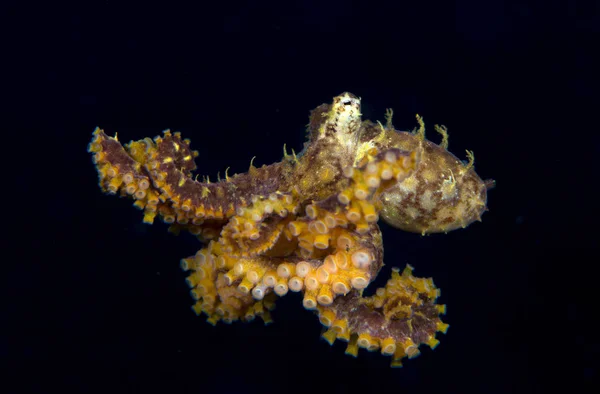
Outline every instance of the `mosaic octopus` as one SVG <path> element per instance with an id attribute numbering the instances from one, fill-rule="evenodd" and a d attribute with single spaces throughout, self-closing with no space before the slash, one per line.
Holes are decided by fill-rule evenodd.
<path id="1" fill-rule="evenodd" d="M 391 109 L 386 114 L 386 125 L 361 120 L 360 98 L 346 92 L 334 98 L 332 104 L 323 104 L 311 112 L 307 141 L 301 154 L 285 154 L 281 162 L 257 168 L 251 164 L 248 172 L 212 182 L 206 178 L 203 183 L 194 178 L 196 152 L 190 149 L 190 141 L 166 129 L 162 136 L 123 144 L 97 127 L 88 149 L 98 170 L 101 190 L 132 198 L 135 206 L 144 211 L 144 222 L 152 223 L 157 216 L 177 231 L 188 230 L 205 244 L 196 254 L 181 260 L 181 267 L 190 274 L 186 279 L 195 303 L 192 308 L 197 315 L 206 314 L 208 323 L 250 321 L 259 317 L 269 324 L 276 297 L 292 292 L 302 292 L 304 308 L 315 311 L 325 329 L 321 336 L 331 344 L 337 339 L 348 342 L 346 353 L 356 357 L 359 347 L 391 356 L 393 366 L 401 366 L 402 358 L 418 356 L 420 343 L 437 346 L 436 332 L 446 332 L 448 326 L 438 317 L 445 312 L 445 306 L 434 303 L 440 293 L 430 278 L 415 278 L 409 265 L 402 272 L 393 267 L 391 278 L 370 297 L 363 296 L 363 291 L 374 279 L 383 265 L 383 247 L 379 219 L 401 230 L 423 234 L 445 232 L 468 226 L 486 210 L 487 191 L 494 181 L 482 181 L 474 170 L 472 152 L 467 151 L 468 163 L 464 163 L 448 151 L 448 134 L 445 127 L 434 127 L 443 139 L 439 145 L 426 140 L 423 120 L 417 115 L 419 128 L 411 132 L 399 132 L 393 127 Z"/>

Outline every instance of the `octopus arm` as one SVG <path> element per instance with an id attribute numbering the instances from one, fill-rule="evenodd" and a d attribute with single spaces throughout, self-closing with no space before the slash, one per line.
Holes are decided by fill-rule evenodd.
<path id="1" fill-rule="evenodd" d="M 192 178 L 192 171 L 196 169 L 194 158 L 199 154 L 189 148 L 189 140 L 182 140 L 179 132 L 173 133 L 166 129 L 162 136 L 154 139 L 155 143 L 149 150 L 146 166 L 157 188 L 176 206 L 197 218 L 222 219 L 227 219 L 237 214 L 239 209 L 250 205 L 255 201 L 251 201 L 252 196 L 268 195 L 279 189 L 281 173 L 285 163 L 278 163 L 268 166 L 257 168 L 251 165 L 248 173 L 230 177 L 226 174 L 225 179 L 212 184 L 207 178 L 205 182 L 200 182 Z"/>
<path id="2" fill-rule="evenodd" d="M 425 343 L 434 349 L 439 342 L 435 337 L 438 331 L 445 333 L 449 325 L 442 322 L 438 315 L 445 313 L 445 305 L 434 304 L 439 292 L 430 278 L 417 278 L 412 275 L 412 267 L 407 266 L 401 275 L 396 267 L 392 270 L 392 276 L 384 287 L 378 288 L 373 296 L 363 298 L 357 289 L 346 296 L 336 299 L 332 305 L 318 307 L 319 320 L 327 329 L 322 335 L 331 345 L 336 339 L 348 342 L 346 353 L 357 357 L 359 347 L 372 351 L 378 350 L 384 355 L 392 356 L 392 366 L 400 368 L 402 357 L 414 358 L 419 354 L 419 345 Z"/>
<path id="3" fill-rule="evenodd" d="M 144 165 L 152 142 L 150 139 L 131 143 L 127 149 L 114 137 L 110 137 L 102 130 L 98 128 L 93 132 L 93 140 L 88 147 L 88 151 L 94 154 L 93 158 L 99 177 L 99 184 L 102 190 L 108 193 L 131 197 L 135 200 L 134 206 L 144 210 L 144 222 L 152 223 L 157 215 L 161 216 L 166 222 L 174 222 L 177 216 L 177 212 L 161 193 L 160 189 L 155 186 L 150 174 Z"/>
<path id="4" fill-rule="evenodd" d="M 280 292 L 274 273 L 277 268 L 284 261 L 274 261 L 265 257 L 246 258 L 240 257 L 236 258 L 226 253 L 218 242 L 211 241 L 206 248 L 201 249 L 195 255 L 181 260 L 182 269 L 191 273 L 185 280 L 191 289 L 190 293 L 196 301 L 192 308 L 196 314 L 206 313 L 208 322 L 214 325 L 219 321 L 230 323 L 237 320 L 250 321 L 259 316 L 267 324 L 272 322 L 269 311 L 274 310 L 276 296 L 272 289 Z"/>
<path id="5" fill-rule="evenodd" d="M 183 228 L 207 240 L 217 237 L 226 221 L 253 203 L 251 196 L 266 194 L 269 198 L 269 192 L 277 190 L 279 183 L 278 179 L 283 165 L 280 163 L 260 168 L 251 167 L 249 173 L 230 177 L 226 175 L 226 179 L 215 183 L 198 181 L 192 178 L 196 166 L 193 159 L 199 154 L 189 148 L 190 141 L 181 137 L 180 133 L 166 130 L 162 137 L 148 138 L 122 145 L 116 137 L 111 137 L 98 127 L 93 134 L 93 139 L 87 150 L 94 154 L 94 162 L 98 170 L 100 187 L 103 191 L 113 194 L 119 193 L 123 196 L 129 196 L 135 200 L 135 206 L 144 210 L 144 222 L 152 223 L 157 216 L 167 223 L 172 224 L 171 230 L 177 232 Z"/>
<path id="6" fill-rule="evenodd" d="M 379 152 L 372 150 L 360 166 L 345 170 L 344 174 L 349 180 L 348 185 L 337 195 L 308 206 L 304 220 L 291 223 L 292 232 L 299 237 L 301 251 L 308 257 L 316 257 L 319 262 L 316 266 L 299 266 L 295 270 L 303 273 L 305 290 L 303 304 L 306 309 L 315 309 L 322 324 L 329 328 L 322 336 L 331 344 L 336 339 L 349 341 L 347 354 L 356 355 L 360 346 L 371 351 L 380 349 L 383 354 L 392 356 L 392 366 L 401 366 L 401 359 L 406 356 L 413 357 L 419 353 L 418 348 L 423 342 L 435 348 L 438 342 L 435 338 L 436 331 L 445 331 L 448 327 L 439 319 L 439 315 L 446 307 L 434 304 L 439 293 L 431 279 L 423 279 L 412 276 L 412 268 L 407 268 L 401 275 L 395 270 L 385 287 L 378 289 L 373 297 L 362 298 L 362 292 L 377 275 L 383 264 L 383 250 L 381 233 L 376 222 L 381 208 L 380 199 L 382 193 L 408 177 L 419 167 L 419 157 L 417 152 L 407 152 L 392 148 Z"/>

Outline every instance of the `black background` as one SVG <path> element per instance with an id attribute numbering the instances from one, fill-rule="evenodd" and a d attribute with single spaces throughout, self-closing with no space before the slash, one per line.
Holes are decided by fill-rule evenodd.
<path id="1" fill-rule="evenodd" d="M 332 2 L 306 1 L 179 5 L 160 3 L 88 2 L 77 5 L 4 2 L 3 47 L 5 114 L 3 145 L 6 246 L 3 278 L 7 280 L 0 353 L 9 377 L 2 392 L 200 392 L 204 393 L 279 392 L 434 392 L 465 393 L 544 392 L 557 387 L 592 390 L 598 376 L 597 360 L 600 349 L 592 324 L 599 306 L 593 273 L 598 257 L 598 135 L 599 3 L 574 1 L 489 1 L 441 2 Z M 156 136 L 168 128 L 182 132 L 200 153 L 197 162 L 200 174 L 245 172 L 253 155 L 257 166 L 281 160 L 283 144 L 300 152 L 309 111 L 346 90 L 362 97 L 363 118 L 383 121 L 385 108 L 394 108 L 394 125 L 403 131 L 416 127 L 415 114 L 423 115 L 431 140 L 438 141 L 432 125 L 445 124 L 450 132 L 450 151 L 465 159 L 464 149 L 474 150 L 478 175 L 497 180 L 482 222 L 446 235 L 422 236 L 404 233 L 383 224 L 386 265 L 377 283 L 386 282 L 391 266 L 414 265 L 417 276 L 432 276 L 441 289 L 450 328 L 435 351 L 427 349 L 400 369 L 389 369 L 389 358 L 362 351 L 357 359 L 344 355 L 344 345 L 330 346 L 318 338 L 322 327 L 314 316 L 301 308 L 301 297 L 291 294 L 278 301 L 272 326 L 259 323 L 210 326 L 191 312 L 192 301 L 177 262 L 202 247 L 191 235 L 170 235 L 165 224 L 144 225 L 130 201 L 101 194 L 86 146 L 96 125 L 126 141 Z"/>

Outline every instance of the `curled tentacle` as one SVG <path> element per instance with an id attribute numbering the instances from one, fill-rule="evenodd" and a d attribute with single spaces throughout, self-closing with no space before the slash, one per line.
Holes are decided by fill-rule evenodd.
<path id="1" fill-rule="evenodd" d="M 267 272 L 267 267 L 273 267 L 277 266 L 263 258 L 248 259 L 244 258 L 235 258 L 223 253 L 220 244 L 214 241 L 194 255 L 181 260 L 181 267 L 186 271 L 190 271 L 190 275 L 186 278 L 192 296 L 196 301 L 192 308 L 196 314 L 206 313 L 209 323 L 215 324 L 219 321 L 230 323 L 237 320 L 249 321 L 259 316 L 267 323 L 271 323 L 270 310 L 274 309 L 274 295 L 271 287 L 264 285 L 264 277 Z"/>
<path id="2" fill-rule="evenodd" d="M 288 255 L 295 249 L 295 242 L 287 230 L 287 225 L 299 211 L 299 206 L 292 194 L 272 193 L 268 196 L 253 196 L 251 205 L 247 207 L 241 207 L 237 209 L 237 214 L 231 218 L 229 222 L 222 231 L 220 241 L 227 253 L 237 256 L 255 256 L 273 249 L 277 245 L 274 255 Z M 284 239 L 280 236 L 285 232 Z"/>
<path id="3" fill-rule="evenodd" d="M 395 268 L 385 287 L 379 288 L 372 297 L 362 298 L 357 291 L 336 300 L 332 305 L 319 307 L 318 312 L 321 323 L 329 329 L 322 335 L 331 345 L 336 338 L 349 342 L 346 353 L 356 357 L 359 347 L 372 351 L 380 350 L 382 354 L 392 356 L 392 366 L 401 366 L 401 359 L 406 356 L 413 358 L 419 354 L 418 345 L 425 343 L 434 348 L 440 343 L 435 337 L 437 331 L 446 332 L 448 325 L 442 322 L 438 315 L 445 313 L 445 305 L 434 304 L 439 292 L 430 279 L 417 278 L 412 275 L 412 267 L 408 266 L 401 274 Z"/>

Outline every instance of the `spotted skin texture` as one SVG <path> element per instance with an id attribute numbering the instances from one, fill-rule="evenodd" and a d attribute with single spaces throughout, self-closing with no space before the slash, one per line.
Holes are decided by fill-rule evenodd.
<path id="1" fill-rule="evenodd" d="M 427 140 L 423 121 L 418 117 L 419 128 L 413 132 L 399 132 L 393 127 L 391 110 L 387 115 L 386 125 L 361 120 L 360 99 L 350 93 L 343 93 L 312 111 L 308 128 L 308 139 L 301 154 L 285 152 L 281 162 L 257 168 L 251 164 L 247 173 L 228 176 L 217 182 L 197 179 L 194 159 L 198 154 L 190 148 L 190 141 L 167 130 L 159 137 L 122 144 L 99 128 L 95 130 L 89 148 L 98 171 L 100 187 L 104 192 L 132 198 L 136 207 L 144 211 L 144 222 L 151 223 L 158 217 L 170 225 L 174 233 L 184 230 L 196 235 L 204 245 L 196 254 L 181 260 L 181 267 L 189 273 L 186 280 L 195 303 L 192 308 L 195 313 L 207 315 L 208 323 L 250 321 L 258 317 L 269 323 L 276 298 L 291 292 L 303 293 L 303 307 L 314 311 L 326 329 L 321 336 L 329 343 L 339 340 L 348 342 L 347 354 L 356 356 L 360 347 L 392 357 L 392 366 L 401 366 L 401 359 L 418 355 L 420 343 L 437 346 L 436 332 L 446 332 L 448 325 L 440 321 L 446 307 L 435 303 L 439 293 L 431 278 L 415 278 L 409 265 L 401 272 L 394 268 L 390 280 L 371 297 L 363 297 L 363 291 L 375 278 L 383 265 L 383 244 L 378 222 L 380 217 L 398 229 L 424 234 L 449 231 L 466 226 L 479 219 L 486 208 L 487 190 L 492 183 L 482 181 L 474 171 L 472 152 L 468 152 L 469 162 L 465 164 L 447 151 L 448 134 L 444 127 L 435 127 L 443 137 L 439 146 Z"/>
<path id="2" fill-rule="evenodd" d="M 402 230 L 424 234 L 444 232 L 466 227 L 474 221 L 479 221 L 486 208 L 487 191 L 494 181 L 483 182 L 474 171 L 472 152 L 467 152 L 471 161 L 466 164 L 443 147 L 425 139 L 424 125 L 419 117 L 420 129 L 412 133 L 395 131 L 392 127 L 386 128 L 385 133 L 372 144 L 382 151 L 390 146 L 409 151 L 419 151 L 421 159 L 418 168 L 411 176 L 384 192 L 382 198 L 383 206 L 381 216 L 389 224 Z M 372 129 L 364 132 L 366 135 L 378 133 L 377 126 L 372 124 L 365 124 L 364 129 Z M 436 126 L 436 130 L 441 134 L 447 146 L 447 132 L 445 128 Z"/>

